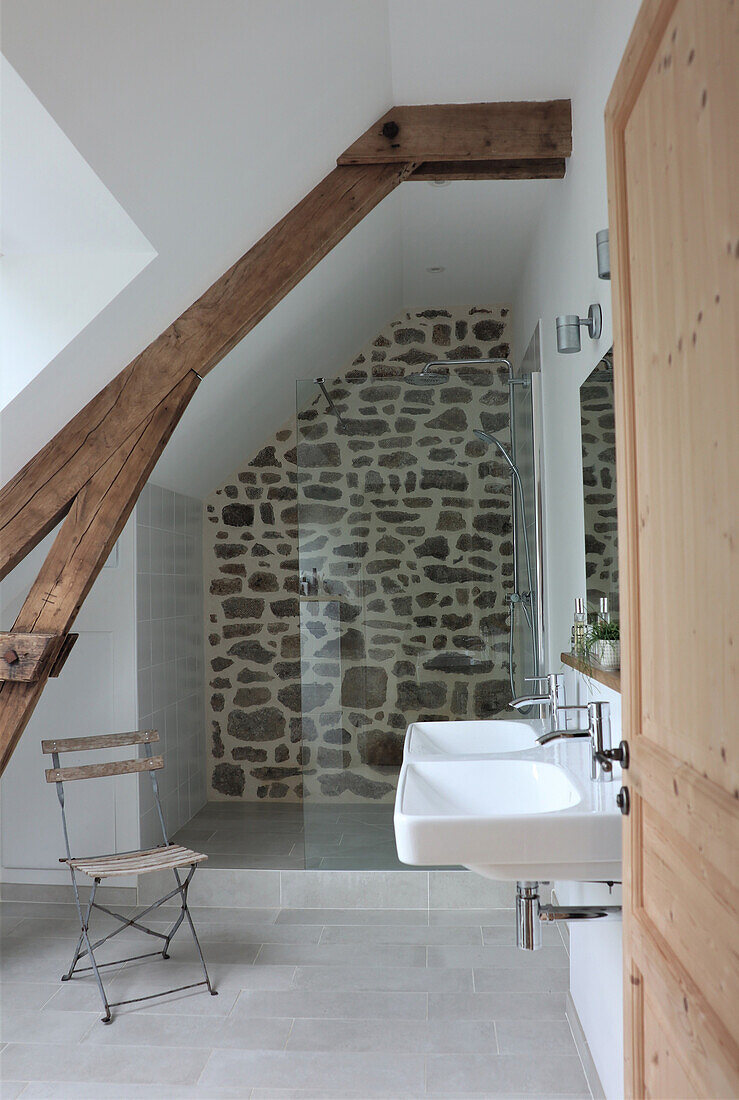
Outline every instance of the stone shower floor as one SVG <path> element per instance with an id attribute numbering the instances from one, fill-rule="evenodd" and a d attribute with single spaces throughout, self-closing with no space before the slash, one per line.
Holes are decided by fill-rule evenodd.
<path id="1" fill-rule="evenodd" d="M 218 868 L 251 868 L 285 870 L 317 869 L 330 870 L 408 870 L 407 865 L 400 863 L 396 854 L 393 827 L 393 803 L 365 806 L 353 804 L 311 805 L 287 804 L 210 802 L 171 838 L 174 842 L 193 847 L 209 855 L 208 866 Z"/>

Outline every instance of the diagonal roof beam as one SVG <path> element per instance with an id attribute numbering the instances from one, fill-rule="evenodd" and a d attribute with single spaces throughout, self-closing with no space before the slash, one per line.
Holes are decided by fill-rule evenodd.
<path id="1" fill-rule="evenodd" d="M 76 498 L 16 619 L 12 631 L 54 635 L 58 638 L 57 655 L 62 649 L 70 627 L 123 528 L 152 469 L 199 384 L 195 374 L 190 372 L 162 400 L 137 429 L 118 447 L 109 452 L 106 460 Z M 44 664 L 39 676 L 33 681 L 5 681 L 0 684 L 0 775 L 4 770 L 54 667 L 54 661 Z"/>

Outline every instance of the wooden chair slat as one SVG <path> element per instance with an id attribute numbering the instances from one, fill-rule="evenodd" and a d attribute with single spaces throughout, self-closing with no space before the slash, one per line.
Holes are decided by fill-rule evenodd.
<path id="1" fill-rule="evenodd" d="M 78 869 L 89 876 L 101 878 L 134 873 L 144 873 L 202 862 L 207 859 L 206 855 L 178 845 L 171 845 L 149 850 L 97 857 L 79 857 L 66 860 L 69 866 Z"/>
<path id="2" fill-rule="evenodd" d="M 161 769 L 164 765 L 163 757 L 159 755 L 154 757 L 131 760 L 125 760 L 82 766 L 46 769 L 45 773 L 47 782 L 63 782 L 110 776 Z"/>
<path id="3" fill-rule="evenodd" d="M 142 730 L 124 733 L 100 735 L 52 740 L 45 740 L 41 742 L 42 753 L 46 754 L 101 749 L 125 746 L 136 744 L 153 743 L 159 741 L 158 730 Z"/>

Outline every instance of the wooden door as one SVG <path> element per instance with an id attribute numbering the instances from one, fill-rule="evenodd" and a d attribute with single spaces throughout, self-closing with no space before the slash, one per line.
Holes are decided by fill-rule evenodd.
<path id="1" fill-rule="evenodd" d="M 739 530 L 739 372 L 736 323 L 738 259 L 739 5 L 727 0 L 645 0 L 610 96 L 606 114 L 615 335 L 624 719 L 633 762 L 623 778 L 630 795 L 630 812 L 624 821 L 625 1082 L 629 1097 L 739 1097 L 739 736 Z"/>

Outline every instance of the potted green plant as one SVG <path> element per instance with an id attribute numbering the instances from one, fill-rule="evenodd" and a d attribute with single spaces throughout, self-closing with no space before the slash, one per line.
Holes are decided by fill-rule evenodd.
<path id="1" fill-rule="evenodd" d="M 604 669 L 615 670 L 620 669 L 620 625 L 618 620 L 607 621 L 600 619 L 589 625 L 586 631 L 584 645 L 586 662 L 590 664 L 595 664 Z"/>

